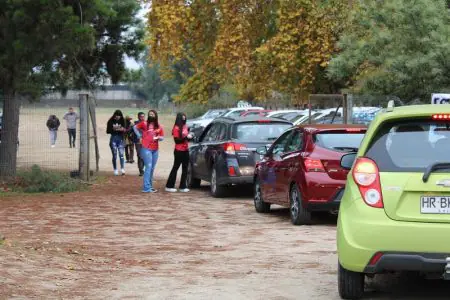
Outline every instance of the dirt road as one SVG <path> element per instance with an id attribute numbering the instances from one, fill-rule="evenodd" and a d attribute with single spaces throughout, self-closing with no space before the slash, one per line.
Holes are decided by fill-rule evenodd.
<path id="1" fill-rule="evenodd" d="M 290 224 L 287 210 L 277 208 L 269 215 L 255 214 L 249 194 L 240 194 L 236 197 L 220 200 L 210 198 L 205 188 L 186 195 L 161 193 L 150 195 L 139 194 L 140 181 L 137 176 L 113 177 L 102 186 L 95 186 L 91 192 L 41 197 L 30 196 L 21 199 L 5 198 L 0 200 L 0 228 L 6 239 L 0 247 L 0 298 L 75 299 L 338 299 L 336 284 L 335 220 L 331 218 L 320 218 L 315 226 L 294 227 Z M 370 283 L 369 287 L 378 291 L 367 294 L 369 299 L 437 299 L 450 291 L 446 283 L 383 276 L 380 280 Z M 424 289 L 432 298 L 419 293 L 419 289 Z M 159 181 L 157 185 L 160 189 L 164 183 Z"/>
<path id="2" fill-rule="evenodd" d="M 140 194 L 141 182 L 135 165 L 127 165 L 128 176 L 108 178 L 108 182 L 93 187 L 90 192 L 33 196 L 0 199 L 0 234 L 6 238 L 0 245 L 0 299 L 260 299 L 338 299 L 336 266 L 335 219 L 329 217 L 319 218 L 315 226 L 292 226 L 286 209 L 275 209 L 268 215 L 255 214 L 250 194 L 234 191 L 232 197 L 218 200 L 210 198 L 206 188 L 185 195 L 160 193 L 149 195 Z M 426 281 L 410 276 L 381 276 L 369 282 L 367 299 L 449 299 L 450 289 L 448 283 L 440 281 Z M 30 163 L 40 163 L 47 167 L 77 167 L 74 158 L 77 152 L 68 148 L 63 133 L 55 149 L 49 149 L 46 128 L 27 126 L 26 122 L 21 128 L 21 141 L 20 160 Z M 172 145 L 169 138 L 162 146 L 160 159 L 156 172 L 159 179 L 156 186 L 161 190 L 172 163 Z M 111 112 L 106 110 L 99 118 L 100 145 L 102 155 L 101 170 L 111 173 L 110 153 L 108 147 L 108 138 L 104 132 L 104 125 Z M 43 125 L 48 112 L 37 115 L 35 111 L 20 117 L 30 123 L 37 118 Z M 167 118 L 164 124 L 169 128 L 173 118 Z"/>

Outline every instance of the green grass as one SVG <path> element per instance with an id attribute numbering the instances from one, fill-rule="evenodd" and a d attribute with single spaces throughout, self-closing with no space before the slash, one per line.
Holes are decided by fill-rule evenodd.
<path id="1" fill-rule="evenodd" d="M 23 193 L 31 194 L 40 193 L 64 193 L 87 190 L 88 184 L 78 179 L 69 177 L 69 174 L 55 171 L 48 171 L 42 170 L 39 166 L 35 165 L 28 171 L 19 171 L 15 179 L 6 184 L 7 190 L 0 193 L 0 195 L 11 195 Z"/>

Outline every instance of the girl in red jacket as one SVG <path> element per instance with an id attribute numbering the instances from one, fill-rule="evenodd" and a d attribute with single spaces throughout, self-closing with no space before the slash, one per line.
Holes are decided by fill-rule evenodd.
<path id="1" fill-rule="evenodd" d="M 188 128 L 186 125 L 186 115 L 183 113 L 177 113 L 176 120 L 174 126 L 172 130 L 172 135 L 174 138 L 175 143 L 174 156 L 174 164 L 167 182 L 165 191 L 170 192 L 176 192 L 178 191 L 174 188 L 177 174 L 180 164 L 182 167 L 182 173 L 179 187 L 181 192 L 190 192 L 186 185 L 187 174 L 189 161 L 189 140 L 192 139 L 192 135 L 189 134 Z"/>
<path id="2" fill-rule="evenodd" d="M 138 138 L 142 140 L 141 156 L 144 161 L 144 165 L 145 169 L 143 177 L 143 193 L 154 193 L 158 191 L 153 188 L 152 184 L 154 171 L 158 159 L 159 153 L 159 142 L 163 140 L 164 136 L 164 132 L 162 127 L 158 121 L 158 113 L 154 110 L 150 110 L 148 113 L 148 117 L 146 122 L 141 122 L 134 126 L 133 128 Z"/>

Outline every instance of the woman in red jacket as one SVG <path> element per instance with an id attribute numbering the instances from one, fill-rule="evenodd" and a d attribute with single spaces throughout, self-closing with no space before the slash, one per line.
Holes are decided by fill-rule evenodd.
<path id="1" fill-rule="evenodd" d="M 158 191 L 153 188 L 152 184 L 154 171 L 158 158 L 159 146 L 159 142 L 163 140 L 164 136 L 164 132 L 162 127 L 158 121 L 158 113 L 154 110 L 150 110 L 148 113 L 148 117 L 146 122 L 141 122 L 134 126 L 133 128 L 138 138 L 142 140 L 141 156 L 144 161 L 145 168 L 143 178 L 143 193 L 154 193 Z"/>
<path id="2" fill-rule="evenodd" d="M 174 156 L 174 164 L 167 182 L 165 191 L 170 192 L 176 192 L 178 191 L 174 188 L 177 174 L 180 164 L 182 167 L 182 173 L 179 187 L 181 192 L 190 192 L 186 185 L 187 174 L 189 161 L 189 140 L 193 137 L 189 133 L 186 124 L 186 115 L 183 113 L 178 113 L 176 117 L 175 123 L 172 131 L 172 135 L 174 138 L 175 143 Z"/>

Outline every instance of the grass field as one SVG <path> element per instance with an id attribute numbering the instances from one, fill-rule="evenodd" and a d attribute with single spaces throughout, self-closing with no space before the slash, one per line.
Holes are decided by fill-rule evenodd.
<path id="1" fill-rule="evenodd" d="M 77 132 L 76 150 L 69 147 L 68 136 L 65 122 L 62 118 L 67 109 L 63 108 L 42 108 L 26 107 L 21 109 L 20 119 L 19 138 L 20 144 L 18 154 L 18 167 L 22 169 L 31 167 L 32 165 L 37 164 L 46 169 L 65 170 L 69 171 L 78 169 L 79 126 Z M 106 124 L 108 120 L 113 113 L 114 109 L 97 108 L 96 112 L 99 148 L 100 152 L 100 172 L 112 172 L 112 164 L 111 160 L 112 156 L 109 146 L 109 135 L 106 134 Z M 161 143 L 160 156 L 155 174 L 156 177 L 166 177 L 170 171 L 173 158 L 172 154 L 173 144 L 171 137 L 171 129 L 175 116 L 166 114 L 160 116 L 160 123 L 164 126 L 166 137 L 165 141 Z M 49 133 L 46 124 L 49 115 L 54 114 L 61 120 L 61 126 L 58 132 L 58 137 L 55 149 L 50 147 Z M 123 114 L 133 116 L 136 120 L 138 112 L 143 110 L 131 108 L 122 108 Z M 90 152 L 91 169 L 95 170 L 95 159 L 94 144 L 92 139 Z M 126 164 L 126 170 L 128 174 L 138 174 L 137 165 L 136 164 Z M 91 128 L 91 135 L 93 135 L 92 126 Z"/>

